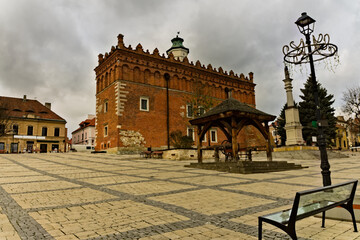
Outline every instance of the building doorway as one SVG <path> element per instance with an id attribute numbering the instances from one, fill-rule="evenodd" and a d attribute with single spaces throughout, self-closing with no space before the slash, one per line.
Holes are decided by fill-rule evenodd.
<path id="1" fill-rule="evenodd" d="M 18 153 L 18 143 L 11 143 L 11 153 Z"/>
<path id="2" fill-rule="evenodd" d="M 27 141 L 27 145 L 26 150 L 28 153 L 32 153 L 33 152 L 33 148 L 34 142 L 32 141 Z"/>
<path id="3" fill-rule="evenodd" d="M 33 144 L 27 144 L 27 151 L 28 153 L 32 153 L 33 151 Z"/>
<path id="4" fill-rule="evenodd" d="M 59 150 L 59 144 L 52 144 L 52 152 L 58 152 Z"/>
<path id="5" fill-rule="evenodd" d="M 47 151 L 47 144 L 40 144 L 40 153 L 46 153 Z"/>

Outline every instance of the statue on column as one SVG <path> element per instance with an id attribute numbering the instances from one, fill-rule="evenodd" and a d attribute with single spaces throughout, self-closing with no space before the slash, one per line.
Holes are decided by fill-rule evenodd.
<path id="1" fill-rule="evenodd" d="M 302 134 L 302 128 L 303 128 L 300 122 L 299 113 L 299 109 L 295 106 L 293 98 L 292 87 L 292 79 L 290 78 L 287 66 L 285 66 L 285 79 L 283 80 L 285 84 L 285 88 L 287 96 L 287 106 L 285 110 L 285 118 L 286 122 L 285 126 L 286 134 L 286 146 L 299 145 L 304 145 L 304 142 Z"/>

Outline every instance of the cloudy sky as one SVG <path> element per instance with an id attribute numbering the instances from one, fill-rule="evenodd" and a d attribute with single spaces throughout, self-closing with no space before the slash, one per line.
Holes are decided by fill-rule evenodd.
<path id="1" fill-rule="evenodd" d="M 116 45 L 118 33 L 123 33 L 125 44 L 135 46 L 139 43 L 151 52 L 156 46 L 163 54 L 171 45 L 171 39 L 180 31 L 180 36 L 185 40 L 184 45 L 190 49 L 189 59 L 206 65 L 210 63 L 217 68 L 221 66 L 224 70 L 247 74 L 253 72 L 256 85 L 256 108 L 277 116 L 286 100 L 283 82 L 284 76 L 284 69 L 282 47 L 293 41 L 298 42 L 302 36 L 294 23 L 302 12 L 306 12 L 317 21 L 314 34 L 327 33 L 331 36 L 330 41 L 339 47 L 340 64 L 336 66 L 336 62 L 332 60 L 315 64 L 317 79 L 336 99 L 334 106 L 340 115 L 340 110 L 342 94 L 347 88 L 359 85 L 358 71 L 360 64 L 360 1 L 312 0 L 295 1 L 289 0 L 275 0 L 269 1 L 251 0 L 77 0 L 0 0 L 0 96 L 21 97 L 25 94 L 29 98 L 52 103 L 52 110 L 67 120 L 70 134 L 87 115 L 95 112 L 95 74 L 93 70 L 97 64 L 97 55 L 109 51 L 112 45 Z M 309 73 L 308 65 L 291 69 L 295 101 L 299 100 L 300 91 Z M 335 65 L 335 73 L 328 68 Z"/>

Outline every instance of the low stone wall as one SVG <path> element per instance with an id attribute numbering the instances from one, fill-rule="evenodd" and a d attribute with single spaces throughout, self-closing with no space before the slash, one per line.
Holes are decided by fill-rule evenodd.
<path id="1" fill-rule="evenodd" d="M 300 146 L 285 146 L 272 149 L 275 151 L 273 152 L 282 152 L 293 151 L 310 150 L 318 150 L 318 147 L 314 146 L 304 146 L 298 145 Z"/>
<path id="2" fill-rule="evenodd" d="M 167 150 L 163 151 L 163 157 L 164 159 L 177 160 L 197 160 L 197 149 L 170 149 L 172 150 Z M 202 150 L 203 154 L 203 159 L 214 159 L 214 150 Z"/>
<path id="3" fill-rule="evenodd" d="M 261 173 L 274 172 L 292 170 L 305 168 L 298 164 L 290 163 L 284 161 L 241 161 L 237 162 L 218 162 L 196 163 L 190 163 L 189 165 L 185 165 L 185 167 L 212 170 L 223 172 L 238 173 L 244 174 Z"/>

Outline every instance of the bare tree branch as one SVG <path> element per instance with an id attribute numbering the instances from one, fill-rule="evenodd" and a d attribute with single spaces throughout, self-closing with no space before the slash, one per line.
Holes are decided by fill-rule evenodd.
<path id="1" fill-rule="evenodd" d="M 12 122 L 10 118 L 10 110 L 7 104 L 5 103 L 0 103 L 0 137 L 9 134 L 11 131 L 12 133 Z"/>
<path id="2" fill-rule="evenodd" d="M 344 101 L 344 105 L 342 107 L 343 112 L 351 116 L 355 116 L 355 119 L 358 119 L 360 116 L 360 86 L 356 87 L 347 89 L 347 91 L 343 93 L 343 96 L 342 100 Z"/>

